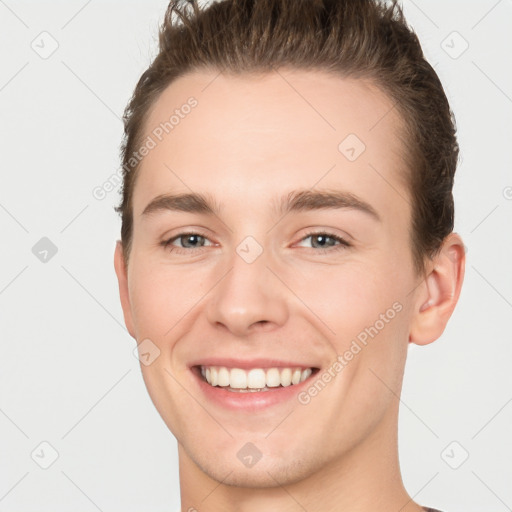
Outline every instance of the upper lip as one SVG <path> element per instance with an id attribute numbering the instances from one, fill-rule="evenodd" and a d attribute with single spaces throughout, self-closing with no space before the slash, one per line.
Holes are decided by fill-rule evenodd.
<path id="1" fill-rule="evenodd" d="M 222 366 L 230 368 L 250 369 L 255 368 L 271 368 L 275 367 L 280 368 L 316 368 L 316 366 L 310 364 L 297 361 L 266 358 L 258 358 L 247 360 L 232 358 L 211 357 L 198 360 L 190 364 L 190 367 L 199 366 L 209 367 L 212 366 Z"/>

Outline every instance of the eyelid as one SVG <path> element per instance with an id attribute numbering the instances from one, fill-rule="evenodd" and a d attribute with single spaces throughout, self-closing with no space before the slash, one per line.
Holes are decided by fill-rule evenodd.
<path id="1" fill-rule="evenodd" d="M 198 226 L 191 225 L 187 227 L 183 227 L 171 230 L 163 234 L 161 240 L 163 241 L 160 243 L 164 243 L 186 235 L 199 235 L 205 238 L 210 239 L 211 233 L 210 231 Z"/>

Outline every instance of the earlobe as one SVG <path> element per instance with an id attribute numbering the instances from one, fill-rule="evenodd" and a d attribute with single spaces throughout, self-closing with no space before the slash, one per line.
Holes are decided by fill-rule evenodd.
<path id="1" fill-rule="evenodd" d="M 118 281 L 119 291 L 123 313 L 126 326 L 130 335 L 135 338 L 133 326 L 128 284 L 127 269 L 124 257 L 122 242 L 117 240 L 114 257 L 114 266 Z"/>
<path id="2" fill-rule="evenodd" d="M 409 337 L 410 342 L 420 345 L 428 344 L 439 338 L 443 332 L 456 306 L 463 281 L 465 268 L 465 251 L 463 242 L 459 235 L 451 233 L 444 241 L 439 252 L 432 261 L 433 268 L 425 278 L 422 286 L 418 288 L 419 290 L 415 307 L 415 311 Z"/>

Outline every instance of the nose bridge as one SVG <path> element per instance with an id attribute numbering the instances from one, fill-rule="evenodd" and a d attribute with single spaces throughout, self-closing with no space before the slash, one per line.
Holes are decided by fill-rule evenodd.
<path id="1" fill-rule="evenodd" d="M 267 267 L 271 265 L 271 251 L 266 249 L 252 237 L 246 237 L 235 249 L 228 259 L 229 270 L 225 276 L 212 291 L 212 295 L 208 309 L 208 315 L 210 322 L 223 325 L 238 335 L 248 334 L 255 325 L 282 325 L 286 320 L 288 313 L 286 303 L 285 291 L 279 281 Z"/>

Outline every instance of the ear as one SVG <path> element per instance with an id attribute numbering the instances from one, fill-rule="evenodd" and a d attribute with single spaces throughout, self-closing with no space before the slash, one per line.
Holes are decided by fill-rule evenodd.
<path id="1" fill-rule="evenodd" d="M 465 249 L 461 237 L 455 233 L 451 233 L 445 239 L 438 253 L 433 259 L 423 282 L 419 287 L 415 302 L 415 309 L 409 337 L 410 342 L 420 345 L 426 345 L 438 339 L 442 334 L 457 303 L 463 281 L 465 268 Z"/>
<path id="2" fill-rule="evenodd" d="M 130 335 L 135 339 L 129 293 L 127 271 L 127 267 L 124 259 L 122 242 L 117 240 L 114 257 L 114 266 L 118 281 L 119 291 L 123 313 L 126 326 Z"/>

